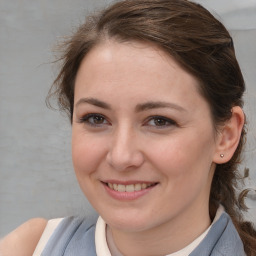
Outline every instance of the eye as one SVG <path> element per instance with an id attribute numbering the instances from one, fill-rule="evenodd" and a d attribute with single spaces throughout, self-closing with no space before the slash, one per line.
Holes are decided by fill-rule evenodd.
<path id="1" fill-rule="evenodd" d="M 83 123 L 93 126 L 97 126 L 108 125 L 109 123 L 103 115 L 94 113 L 91 113 L 86 115 L 81 118 L 80 117 L 80 122 Z"/>
<path id="2" fill-rule="evenodd" d="M 174 120 L 161 116 L 154 116 L 150 117 L 146 123 L 146 125 L 158 127 L 156 128 L 163 128 L 168 127 L 173 125 L 177 125 L 177 124 Z"/>

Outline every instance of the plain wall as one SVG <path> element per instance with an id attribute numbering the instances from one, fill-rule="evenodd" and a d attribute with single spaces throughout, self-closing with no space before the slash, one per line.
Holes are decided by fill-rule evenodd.
<path id="1" fill-rule="evenodd" d="M 90 11 L 106 4 L 111 1 L 79 0 L 0 0 L 0 237 L 30 218 L 37 217 L 52 218 L 75 214 L 89 214 L 93 211 L 77 185 L 72 166 L 70 141 L 71 129 L 68 118 L 56 111 L 49 110 L 45 104 L 46 95 L 56 74 L 57 66 L 50 63 L 54 60 L 53 47 L 60 38 L 70 34 L 76 25 L 83 21 L 86 14 Z M 256 0 L 242 1 L 230 0 L 228 1 L 206 0 L 201 2 L 206 6 L 226 24 L 232 33 L 237 54 L 248 88 L 245 97 L 246 102 L 245 109 L 249 122 L 248 142 L 245 157 L 245 163 L 241 167 L 241 171 L 246 166 L 250 168 L 250 178 L 245 181 L 245 185 L 255 189 L 256 185 L 256 114 L 256 77 Z M 256 222 L 256 211 L 255 194 L 251 193 L 247 201 L 251 209 L 246 217 Z"/>

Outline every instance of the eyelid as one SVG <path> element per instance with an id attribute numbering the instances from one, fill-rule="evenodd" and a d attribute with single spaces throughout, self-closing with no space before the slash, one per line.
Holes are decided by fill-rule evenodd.
<path id="1" fill-rule="evenodd" d="M 78 122 L 81 123 L 83 123 L 90 126 L 95 127 L 101 127 L 105 125 L 109 125 L 110 123 L 107 118 L 103 115 L 98 113 L 89 113 L 87 114 L 86 114 L 79 118 Z M 98 124 L 89 122 L 89 119 L 95 117 L 99 117 L 104 119 L 107 123 Z"/>
<path id="2" fill-rule="evenodd" d="M 161 129 L 168 128 L 174 126 L 178 126 L 177 122 L 170 118 L 168 118 L 164 116 L 158 115 L 153 115 L 155 116 L 150 116 L 144 121 L 142 125 L 145 126 L 147 126 L 151 128 Z M 83 116 L 79 118 L 77 122 L 80 123 L 82 123 L 89 126 L 95 127 L 99 127 L 99 128 L 107 125 L 111 125 L 111 124 L 107 118 L 102 114 L 98 113 L 87 113 L 89 114 L 84 114 Z M 98 124 L 93 122 L 94 120 L 90 121 L 90 118 L 96 118 L 94 117 L 98 117 L 103 119 L 103 122 Z M 165 124 L 161 125 L 162 124 L 156 125 L 158 124 L 150 124 L 151 121 L 157 120 L 157 119 L 165 122 Z"/>
<path id="3" fill-rule="evenodd" d="M 157 127 L 155 128 L 161 129 L 169 127 L 174 125 L 175 126 L 179 125 L 177 123 L 177 122 L 170 118 L 168 118 L 164 116 L 158 115 L 154 115 L 156 116 L 151 116 L 147 118 L 145 123 L 144 124 L 146 125 L 151 121 L 155 119 L 160 119 L 165 121 L 169 124 L 163 125 L 158 125 L 160 126 L 154 125 L 149 125 L 147 126 L 153 127 Z"/>

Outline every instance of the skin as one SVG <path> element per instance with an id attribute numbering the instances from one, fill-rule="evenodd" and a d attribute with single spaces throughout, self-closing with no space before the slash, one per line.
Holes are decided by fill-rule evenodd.
<path id="1" fill-rule="evenodd" d="M 199 92 L 197 80 L 185 71 L 170 57 L 152 45 L 135 42 L 121 43 L 107 41 L 96 47 L 85 57 L 76 76 L 74 116 L 72 131 L 72 150 L 74 167 L 81 189 L 109 226 L 116 245 L 123 254 L 136 256 L 165 255 L 183 248 L 201 234 L 210 224 L 208 205 L 210 186 L 216 164 L 224 163 L 230 160 L 238 145 L 244 121 L 243 110 L 237 106 L 232 108 L 232 117 L 215 132 L 208 104 Z M 32 255 L 47 223 L 46 219 L 36 218 L 23 224 L 0 241 L 0 256 L 25 255 Z M 132 200 L 116 199 L 109 194 L 103 182 L 107 181 L 125 183 L 154 182 L 154 186 L 141 196 Z M 223 159 L 219 154 L 224 154 Z"/>
<path id="2" fill-rule="evenodd" d="M 210 186 L 215 168 L 215 163 L 228 160 L 219 159 L 220 149 L 224 149 L 226 144 L 221 132 L 216 134 L 212 120 L 209 106 L 205 99 L 199 93 L 197 80 L 178 65 L 173 59 L 157 48 L 149 44 L 134 42 L 122 43 L 107 41 L 97 46 L 84 58 L 77 75 L 75 84 L 74 113 L 72 132 L 72 146 L 73 162 L 77 178 L 81 188 L 93 206 L 107 223 L 111 229 L 116 245 L 124 255 L 161 255 L 174 252 L 186 246 L 210 226 L 209 207 L 209 199 Z M 112 197 L 106 191 L 105 182 L 135 183 L 151 182 L 158 183 L 148 193 L 134 200 L 119 200 Z M 149 102 L 163 102 L 169 106 L 149 106 Z M 159 121 L 151 116 L 161 116 Z"/>
<path id="3" fill-rule="evenodd" d="M 28 221 L 23 224 L 13 231 L 2 240 L 0 242 L 0 255 L 3 256 L 27 256 L 32 255 L 47 223 L 47 220 L 40 218 L 36 218 Z"/>

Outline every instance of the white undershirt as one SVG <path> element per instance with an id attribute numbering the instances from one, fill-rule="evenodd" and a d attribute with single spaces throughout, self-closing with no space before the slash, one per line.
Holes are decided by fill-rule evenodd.
<path id="1" fill-rule="evenodd" d="M 97 222 L 96 225 L 95 237 L 96 249 L 97 256 L 122 256 L 122 255 L 118 250 L 114 243 L 114 241 L 110 230 L 107 226 L 107 225 L 101 217 L 99 217 Z M 168 256 L 188 256 L 200 243 L 205 237 L 213 224 L 214 223 L 219 219 L 224 210 L 223 206 L 220 206 L 217 211 L 214 219 L 212 223 L 207 229 L 206 231 L 205 231 L 191 243 L 189 245 L 182 249 L 178 251 L 171 254 L 165 255 Z"/>

